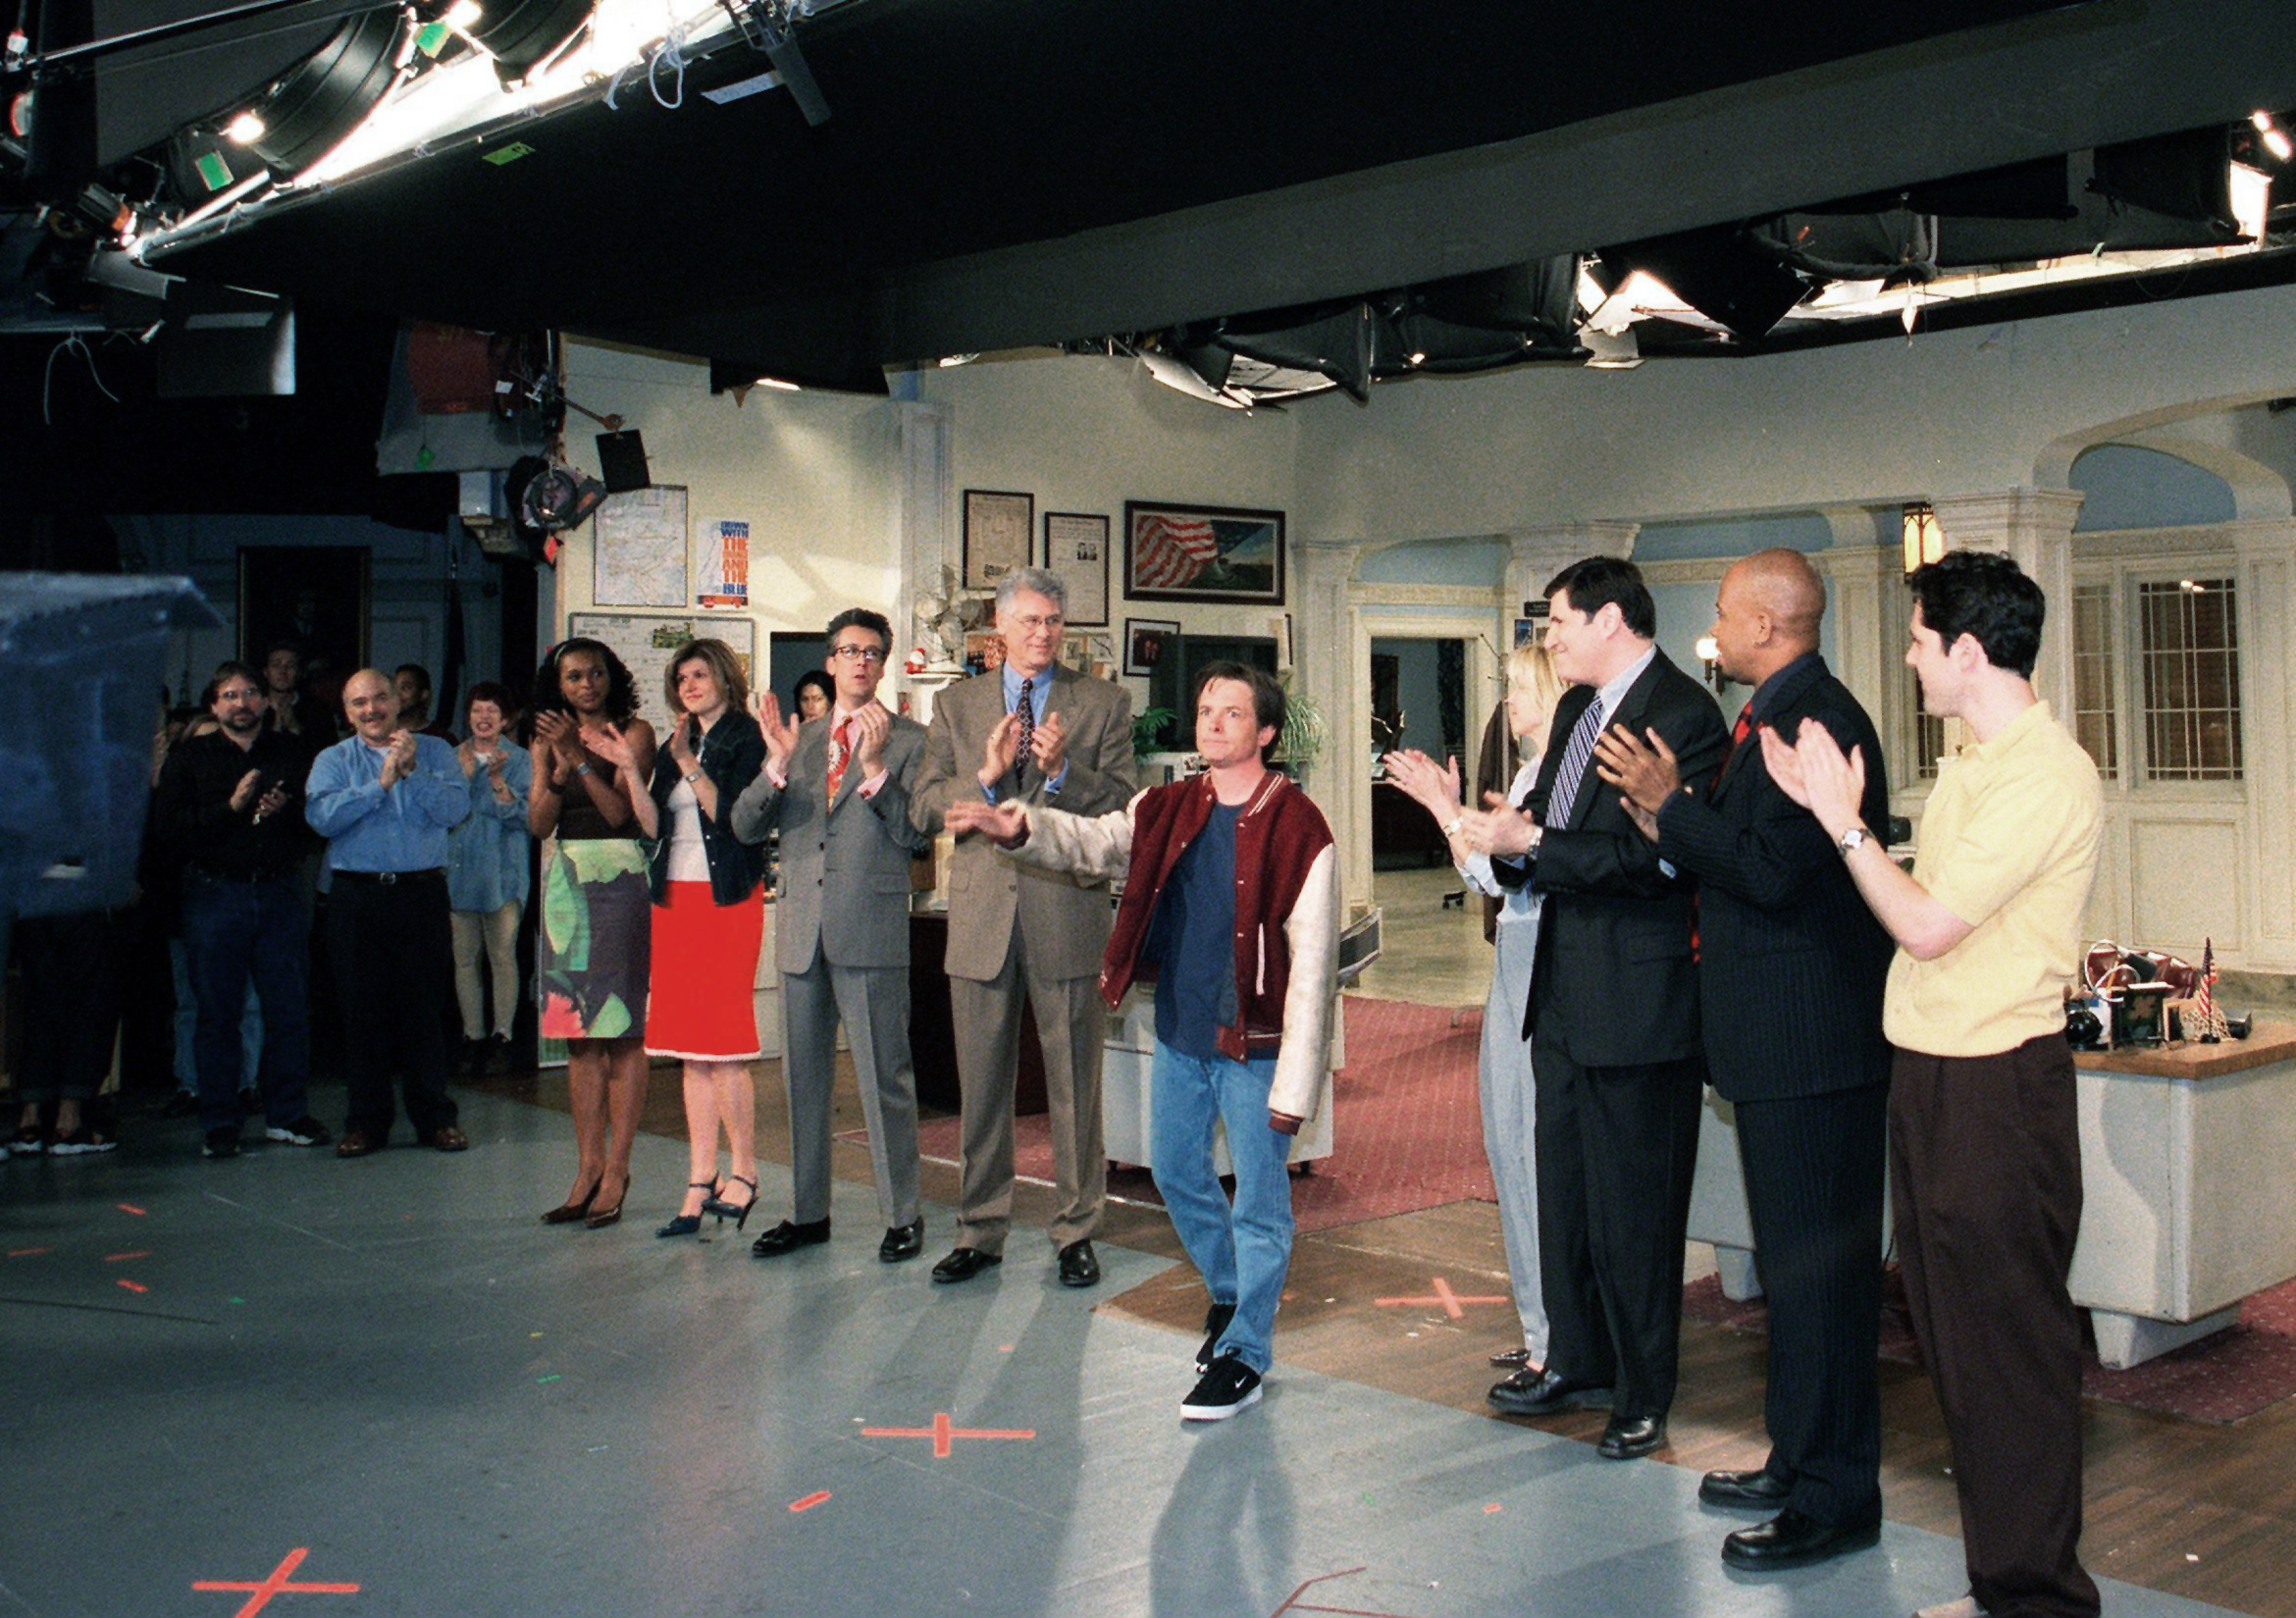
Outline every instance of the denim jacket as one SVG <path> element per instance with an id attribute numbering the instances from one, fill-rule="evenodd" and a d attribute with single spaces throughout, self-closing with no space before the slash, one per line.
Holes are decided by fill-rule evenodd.
<path id="1" fill-rule="evenodd" d="M 700 816 L 714 905 L 738 904 L 758 886 L 764 869 L 764 850 L 742 843 L 731 832 L 732 805 L 760 772 L 766 753 L 757 726 L 748 715 L 730 707 L 703 737 L 697 750 L 701 769 L 717 788 L 719 817 Z M 654 904 L 666 903 L 671 841 L 669 798 L 682 776 L 667 745 L 668 733 L 664 731 L 655 758 L 651 787 L 662 831 L 648 850 L 650 887 Z"/>

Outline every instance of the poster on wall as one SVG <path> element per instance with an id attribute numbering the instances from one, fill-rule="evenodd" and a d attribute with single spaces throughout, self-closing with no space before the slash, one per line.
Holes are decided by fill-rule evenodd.
<path id="1" fill-rule="evenodd" d="M 1009 573 L 1028 566 L 1032 548 L 1033 495 L 1022 493 L 965 489 L 964 493 L 963 587 L 966 589 L 994 589 Z"/>
<path id="2" fill-rule="evenodd" d="M 706 524 L 703 532 L 699 589 L 695 604 L 704 608 L 746 608 L 749 603 L 749 564 L 750 525 L 746 520 L 720 519 Z"/>
<path id="3" fill-rule="evenodd" d="M 567 615 L 567 636 L 594 639 L 609 647 L 630 670 L 639 704 L 639 714 L 651 720 L 662 738 L 677 716 L 669 710 L 663 692 L 671 655 L 691 639 L 713 638 L 728 644 L 745 675 L 756 688 L 756 623 L 749 617 L 647 614 L 577 611 Z"/>
<path id="4" fill-rule="evenodd" d="M 1284 517 L 1282 512 L 1145 501 L 1125 501 L 1125 594 L 1134 600 L 1280 604 L 1284 600 Z"/>
<path id="5" fill-rule="evenodd" d="M 1099 514 L 1047 512 L 1044 523 L 1044 567 L 1062 579 L 1068 591 L 1067 623 L 1071 626 L 1102 627 L 1109 625 L 1109 553 L 1110 518 Z"/>
<path id="6" fill-rule="evenodd" d="M 593 600 L 600 605 L 682 608 L 688 605 L 688 504 L 685 487 L 659 486 L 609 496 L 595 515 Z"/>

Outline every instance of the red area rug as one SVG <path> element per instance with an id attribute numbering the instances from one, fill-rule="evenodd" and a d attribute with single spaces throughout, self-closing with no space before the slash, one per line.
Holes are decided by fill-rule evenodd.
<path id="1" fill-rule="evenodd" d="M 2127 1370 L 2106 1370 L 2084 1349 L 2083 1395 L 2199 1422 L 2227 1425 L 2296 1394 L 2296 1279 L 2248 1297 L 2236 1326 Z M 1685 1287 L 1685 1315 L 1739 1330 L 1766 1333 L 1766 1306 L 1759 1300 L 1737 1303 L 1722 1295 L 1718 1279 L 1709 1276 Z M 1921 1363 L 1894 1268 L 1889 1275 L 1879 1343 L 1881 1357 L 1905 1363 Z"/>
<path id="2" fill-rule="evenodd" d="M 1467 1199 L 1492 1200 L 1493 1192 L 1483 1148 L 1476 1075 L 1482 1013 L 1351 996 L 1342 997 L 1347 1066 L 1333 1076 L 1333 1154 L 1292 1181 L 1296 1227 L 1304 1231 L 1354 1224 Z M 1054 1173 L 1047 1121 L 1041 1114 L 1017 1121 L 1017 1174 L 1049 1182 Z M 920 1151 L 929 1159 L 953 1164 L 958 1161 L 960 1121 L 947 1117 L 920 1125 Z M 1111 1191 L 1137 1201 L 1158 1201 L 1145 1169 L 1112 1172 Z"/>

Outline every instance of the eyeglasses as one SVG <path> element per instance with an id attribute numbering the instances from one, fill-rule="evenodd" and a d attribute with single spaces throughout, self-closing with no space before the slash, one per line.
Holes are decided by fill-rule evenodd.
<path id="1" fill-rule="evenodd" d="M 844 644 L 830 649 L 830 655 L 846 661 L 883 663 L 888 653 L 881 648 L 852 644 Z"/>
<path id="2" fill-rule="evenodd" d="M 1057 631 L 1065 626 L 1065 617 L 1059 614 L 1040 616 L 1034 615 L 1020 616 L 1011 620 L 1015 627 L 1024 632 L 1035 633 L 1048 628 Z"/>

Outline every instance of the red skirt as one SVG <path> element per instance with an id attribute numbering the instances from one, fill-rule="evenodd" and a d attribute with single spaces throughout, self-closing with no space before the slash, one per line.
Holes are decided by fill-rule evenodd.
<path id="1" fill-rule="evenodd" d="M 753 996 L 762 934 L 763 900 L 761 887 L 734 906 L 714 906 L 709 883 L 668 882 L 665 903 L 652 908 L 651 984 L 644 1046 L 650 1056 L 704 1062 L 746 1062 L 761 1056 Z"/>

